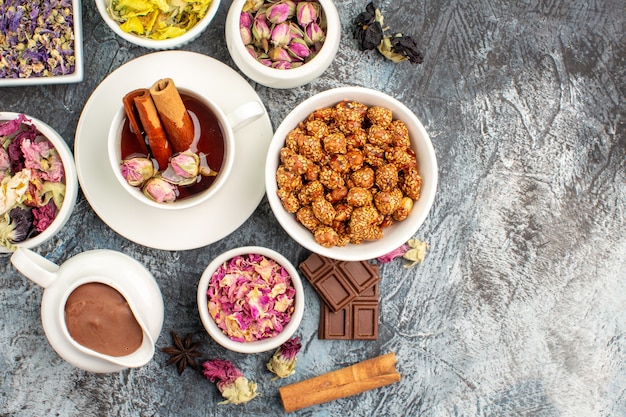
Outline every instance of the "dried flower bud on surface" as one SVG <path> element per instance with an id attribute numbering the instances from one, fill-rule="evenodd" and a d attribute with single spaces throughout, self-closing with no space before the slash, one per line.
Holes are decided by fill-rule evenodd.
<path id="1" fill-rule="evenodd" d="M 266 365 L 267 369 L 277 375 L 274 379 L 285 378 L 295 373 L 295 370 L 297 358 L 296 357 L 302 346 L 299 337 L 295 337 L 287 340 L 275 352 L 269 361 Z"/>
<path id="2" fill-rule="evenodd" d="M 366 7 L 366 11 L 359 14 L 354 20 L 354 36 L 358 43 L 361 50 L 370 50 L 377 49 L 381 55 L 395 63 L 409 60 L 410 63 L 419 64 L 423 62 L 423 55 L 419 50 L 416 43 L 410 36 L 406 36 L 399 33 L 391 35 L 386 34 L 390 29 L 384 25 L 384 18 L 379 10 L 374 3 L 370 2 Z"/>
<path id="3" fill-rule="evenodd" d="M 227 360 L 217 359 L 202 362 L 202 374 L 212 382 L 216 382 L 217 387 L 221 393 L 225 400 L 218 404 L 241 404 L 246 403 L 254 398 L 258 395 L 256 383 L 247 379 L 240 370 L 235 367 L 233 363 Z"/>

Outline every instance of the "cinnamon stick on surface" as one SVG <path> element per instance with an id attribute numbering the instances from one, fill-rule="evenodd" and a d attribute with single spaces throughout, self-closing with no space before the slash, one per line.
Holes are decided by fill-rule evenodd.
<path id="1" fill-rule="evenodd" d="M 174 152 L 183 152 L 189 149 L 192 143 L 194 136 L 194 130 L 193 123 L 186 109 L 179 92 L 171 78 L 167 78 L 157 81 L 150 89 L 150 93 L 158 112 Z"/>
<path id="2" fill-rule="evenodd" d="M 134 100 L 135 97 L 145 94 L 146 89 L 138 89 L 130 92 L 123 97 L 123 103 L 126 115 L 133 132 L 137 140 L 137 143 L 141 152 L 148 156 L 149 152 L 143 136 L 143 130 L 139 120 L 139 116 Z"/>
<path id="3" fill-rule="evenodd" d="M 134 102 L 144 130 L 147 136 L 152 156 L 157 162 L 160 169 L 166 169 L 169 159 L 172 155 L 172 150 L 157 111 L 149 90 L 145 89 L 142 94 L 134 97 Z"/>
<path id="4" fill-rule="evenodd" d="M 279 393 L 286 413 L 293 412 L 311 406 L 358 394 L 370 390 L 388 385 L 400 381 L 401 375 L 395 370 L 396 355 L 392 352 L 350 366 L 315 377 L 279 388 Z"/>

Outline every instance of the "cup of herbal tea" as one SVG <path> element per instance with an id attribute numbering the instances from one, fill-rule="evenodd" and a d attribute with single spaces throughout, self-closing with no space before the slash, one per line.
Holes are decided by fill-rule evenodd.
<path id="1" fill-rule="evenodd" d="M 108 137 L 108 154 L 111 168 L 121 186 L 142 203 L 160 209 L 184 209 L 203 203 L 215 195 L 228 179 L 233 167 L 236 149 L 235 132 L 265 114 L 265 109 L 259 101 L 252 101 L 241 105 L 227 114 L 210 98 L 189 88 L 177 87 L 172 79 L 166 78 L 157 81 L 147 88 L 140 87 L 127 93 L 124 97 L 110 127 Z"/>

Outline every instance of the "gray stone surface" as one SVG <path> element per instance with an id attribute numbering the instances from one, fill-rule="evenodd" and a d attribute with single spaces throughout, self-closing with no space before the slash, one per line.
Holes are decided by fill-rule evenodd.
<path id="1" fill-rule="evenodd" d="M 160 351 L 146 367 L 103 375 L 84 372 L 63 361 L 46 342 L 39 315 L 42 291 L 14 269 L 5 255 L 0 263 L 0 416 L 259 416 L 284 414 L 276 391 L 280 385 L 304 379 L 391 351 L 397 353 L 401 383 L 292 414 L 303 416 L 514 416 L 626 416 L 626 249 L 625 24 L 625 0 L 576 2 L 563 0 L 491 1 L 384 1 L 378 2 L 390 26 L 413 36 L 426 54 L 424 65 L 394 64 L 373 53 L 360 53 L 351 34 L 351 20 L 365 5 L 366 1 L 337 1 L 344 29 L 339 54 L 330 69 L 312 84 L 285 92 L 252 84 L 268 108 L 274 128 L 297 103 L 317 92 L 343 85 L 369 86 L 395 96 L 414 111 L 431 135 L 439 162 L 440 184 L 433 210 L 415 236 L 431 244 L 424 264 L 407 270 L 399 259 L 382 267 L 380 338 L 376 341 L 321 341 L 317 339 L 318 299 L 311 287 L 306 285 L 307 305 L 299 334 L 304 341 L 296 375 L 285 381 L 273 381 L 263 367 L 270 354 L 246 355 L 224 351 L 204 333 L 196 311 L 195 286 L 204 267 L 220 252 L 244 244 L 261 244 L 279 251 L 296 264 L 309 254 L 282 231 L 264 198 L 251 218 L 237 232 L 211 245 L 191 251 L 172 252 L 149 249 L 122 238 L 99 219 L 82 195 L 65 230 L 36 251 L 59 263 L 85 250 L 110 247 L 135 257 L 156 276 L 166 303 L 164 328 L 157 342 L 159 348 L 170 344 L 169 329 L 194 333 L 207 357 L 230 359 L 259 384 L 262 396 L 243 406 L 217 405 L 220 395 L 213 384 L 189 370 L 179 377 Z M 78 119 L 89 95 L 112 69 L 150 51 L 127 44 L 107 29 L 91 1 L 83 3 L 86 79 L 80 84 L 0 89 L 0 109 L 26 113 L 50 123 L 72 145 Z M 224 43 L 224 21 L 230 1 L 223 1 L 215 20 L 201 38 L 182 49 L 204 53 L 234 67 Z"/>

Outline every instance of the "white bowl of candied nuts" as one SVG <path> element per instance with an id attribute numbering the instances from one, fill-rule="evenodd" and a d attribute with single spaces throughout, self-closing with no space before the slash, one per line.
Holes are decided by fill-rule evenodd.
<path id="1" fill-rule="evenodd" d="M 265 174 L 267 198 L 277 219 L 286 232 L 299 244 L 315 253 L 338 260 L 353 261 L 373 259 L 391 252 L 413 237 L 426 218 L 434 201 L 438 178 L 436 155 L 428 134 L 414 113 L 397 99 L 378 91 L 360 87 L 340 87 L 317 94 L 304 101 L 291 111 L 276 130 L 268 151 Z"/>

